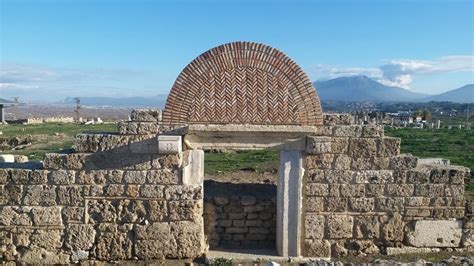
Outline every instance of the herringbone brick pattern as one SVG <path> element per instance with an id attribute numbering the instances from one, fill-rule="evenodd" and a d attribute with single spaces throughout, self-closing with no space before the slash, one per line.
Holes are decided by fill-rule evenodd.
<path id="1" fill-rule="evenodd" d="M 163 114 L 163 122 L 168 123 L 233 123 L 291 125 L 322 125 L 322 112 L 319 100 L 315 90 L 310 80 L 298 65 L 281 52 L 266 45 L 248 42 L 235 42 L 216 47 L 204 53 L 191 62 L 182 72 L 177 79 L 169 95 Z"/>

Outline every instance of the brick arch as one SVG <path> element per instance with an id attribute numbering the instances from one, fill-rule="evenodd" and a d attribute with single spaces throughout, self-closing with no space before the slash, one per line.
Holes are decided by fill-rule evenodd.
<path id="1" fill-rule="evenodd" d="M 266 45 L 250 42 L 234 42 L 219 46 L 205 52 L 192 61 L 180 74 L 176 80 L 168 97 L 163 114 L 163 122 L 168 123 L 225 123 L 270 125 L 322 125 L 322 111 L 319 99 L 310 79 L 299 66 L 281 51 Z"/>

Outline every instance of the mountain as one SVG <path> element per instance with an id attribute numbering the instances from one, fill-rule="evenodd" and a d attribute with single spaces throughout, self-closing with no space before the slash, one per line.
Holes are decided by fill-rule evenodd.
<path id="1" fill-rule="evenodd" d="M 5 100 L 7 99 L 0 98 L 0 104 L 11 103 L 13 103 L 13 101 Z"/>
<path id="2" fill-rule="evenodd" d="M 474 84 L 469 84 L 462 87 L 448 91 L 447 92 L 432 96 L 421 99 L 425 102 L 432 101 L 438 101 L 462 103 L 474 103 Z"/>
<path id="3" fill-rule="evenodd" d="M 425 97 L 428 95 L 412 92 L 403 88 L 386 86 L 365 76 L 352 76 L 350 77 L 342 77 L 324 81 L 317 81 L 313 83 L 319 96 L 321 101 L 328 101 L 332 100 L 337 101 L 361 101 L 384 102 L 411 101 L 417 100 Z"/>
<path id="4" fill-rule="evenodd" d="M 158 95 L 151 97 L 126 97 L 122 98 L 104 97 L 79 97 L 81 105 L 86 106 L 102 107 L 106 107 L 110 106 L 113 107 L 136 108 L 164 108 L 167 99 L 167 95 Z M 59 103 L 66 104 L 76 104 L 74 97 L 69 97 Z"/>

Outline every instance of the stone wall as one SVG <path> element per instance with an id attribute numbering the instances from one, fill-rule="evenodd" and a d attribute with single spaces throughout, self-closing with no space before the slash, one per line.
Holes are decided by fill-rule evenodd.
<path id="1" fill-rule="evenodd" d="M 426 248 L 456 248 L 471 245 L 463 235 L 463 218 L 465 214 L 464 189 L 464 178 L 469 177 L 469 169 L 457 166 L 429 165 L 418 164 L 417 158 L 407 154 L 400 154 L 400 139 L 384 137 L 383 128 L 376 126 L 360 126 L 350 125 L 351 121 L 343 116 L 325 116 L 327 135 L 308 138 L 307 154 L 304 159 L 305 173 L 303 183 L 303 232 L 304 238 L 303 255 L 310 257 L 331 257 L 377 253 L 392 253 L 403 252 L 403 247 Z"/>
<path id="2" fill-rule="evenodd" d="M 147 148 L 156 141 L 156 135 L 121 135 L 99 134 L 98 135 L 80 135 L 75 146 L 76 152 L 71 154 L 48 154 L 45 159 L 43 169 L 0 169 L 0 260 L 30 263 L 67 263 L 90 259 L 109 261 L 137 259 L 184 258 L 200 256 L 204 249 L 204 240 L 202 214 L 203 206 L 203 192 L 202 181 L 192 182 L 183 178 L 189 163 L 193 150 L 174 155 L 159 155 Z M 132 117 L 137 121 L 144 118 L 135 113 Z"/>
<path id="3" fill-rule="evenodd" d="M 205 193 L 204 208 L 205 234 L 210 248 L 221 248 L 244 249 L 255 248 L 260 249 L 271 248 L 275 248 L 276 226 L 276 186 L 271 184 L 243 184 L 223 183 L 210 180 L 205 182 L 204 189 Z"/>

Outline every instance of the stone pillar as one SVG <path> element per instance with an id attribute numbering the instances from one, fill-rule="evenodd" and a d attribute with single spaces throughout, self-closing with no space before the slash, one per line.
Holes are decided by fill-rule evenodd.
<path id="1" fill-rule="evenodd" d="M 0 123 L 3 124 L 5 123 L 5 112 L 4 105 L 2 104 L 0 104 Z"/>
<path id="2" fill-rule="evenodd" d="M 302 154 L 300 151 L 283 151 L 280 152 L 280 163 L 278 175 L 277 194 L 277 242 L 276 242 L 278 254 L 285 257 L 298 257 L 301 253 L 300 247 L 301 233 L 301 199 L 302 179 L 304 172 Z"/>

